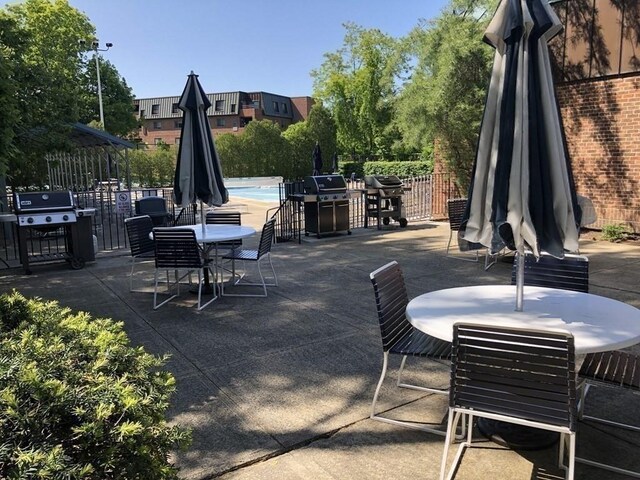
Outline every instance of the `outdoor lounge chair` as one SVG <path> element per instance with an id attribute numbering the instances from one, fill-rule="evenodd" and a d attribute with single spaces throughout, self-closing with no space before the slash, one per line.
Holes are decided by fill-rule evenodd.
<path id="1" fill-rule="evenodd" d="M 222 256 L 222 260 L 231 261 L 232 265 L 230 271 L 227 267 L 221 266 L 220 270 L 221 274 L 221 296 L 267 297 L 267 286 L 278 286 L 277 277 L 272 262 L 270 253 L 273 241 L 275 226 L 275 218 L 272 218 L 264 224 L 257 249 L 252 249 L 236 248 Z M 257 267 L 257 272 L 260 278 L 260 283 L 254 283 L 243 281 L 246 274 L 246 268 L 241 276 L 236 274 L 236 261 L 251 262 L 255 262 Z M 263 290 L 263 294 L 241 293 L 229 293 L 225 291 L 224 280 L 224 274 L 225 270 L 232 272 L 231 281 L 232 285 L 241 287 L 248 286 L 261 286 Z M 262 272 L 261 265 L 262 261 L 268 261 L 272 274 L 272 284 L 267 282 Z"/>
<path id="2" fill-rule="evenodd" d="M 155 242 L 155 263 L 154 310 L 165 304 L 180 294 L 180 283 L 185 277 L 189 277 L 189 284 L 191 284 L 191 273 L 198 272 L 198 310 L 202 309 L 217 299 L 214 288 L 213 298 L 203 304 L 202 299 L 203 276 L 206 268 L 211 274 L 212 278 L 216 278 L 215 273 L 210 264 L 205 258 L 202 250 L 196 239 L 194 230 L 190 228 L 168 228 L 159 227 L 152 229 Z M 170 297 L 157 304 L 159 273 L 162 269 L 167 272 L 167 292 Z M 173 270 L 176 278 L 172 284 L 169 280 L 169 273 Z M 172 294 L 172 288 L 176 288 L 176 293 Z"/>
<path id="3" fill-rule="evenodd" d="M 570 333 L 491 327 L 459 323 L 454 325 L 453 333 L 449 415 L 447 433 L 441 466 L 440 479 L 444 479 L 447 473 L 448 452 L 455 432 L 462 415 L 467 415 L 467 439 L 460 444 L 447 478 L 452 479 L 466 447 L 471 447 L 473 421 L 476 417 L 541 429 L 560 433 L 558 466 L 566 469 L 566 478 L 570 480 L 574 478 L 576 428 L 577 424 L 575 353 L 573 337 Z M 565 448 L 568 444 L 568 465 L 563 464 Z"/>
<path id="4" fill-rule="evenodd" d="M 414 328 L 407 319 L 405 314 L 408 298 L 401 270 L 397 262 L 393 261 L 370 273 L 370 278 L 373 285 L 382 340 L 383 358 L 383 368 L 374 395 L 371 408 L 370 419 L 421 430 L 444 436 L 445 432 L 427 424 L 393 419 L 376 414 L 376 405 L 380 391 L 387 372 L 389 354 L 402 355 L 402 360 L 397 379 L 397 387 L 447 395 L 448 388 L 435 388 L 419 386 L 403 383 L 401 379 L 407 356 L 446 360 L 450 359 L 451 344 L 428 335 Z"/>
<path id="5" fill-rule="evenodd" d="M 126 218 L 124 222 L 131 253 L 132 259 L 130 275 L 130 291 L 133 291 L 133 277 L 136 261 L 152 260 L 155 256 L 155 247 L 154 242 L 150 237 L 153 227 L 152 219 L 147 215 Z"/>
<path id="6" fill-rule="evenodd" d="M 588 258 L 584 256 L 569 254 L 565 254 L 564 259 L 559 259 L 547 254 L 542 253 L 538 259 L 530 252 L 525 252 L 524 259 L 524 285 L 546 287 L 563 289 L 588 293 L 589 289 L 589 265 Z M 521 260 L 521 255 L 516 255 L 512 271 L 512 277 L 511 281 L 512 285 L 516 285 L 516 279 L 518 264 Z"/>

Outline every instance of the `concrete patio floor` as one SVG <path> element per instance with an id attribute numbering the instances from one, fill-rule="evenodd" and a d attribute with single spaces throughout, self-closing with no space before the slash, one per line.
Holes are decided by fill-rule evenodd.
<path id="1" fill-rule="evenodd" d="M 128 251 L 101 253 L 96 262 L 76 271 L 57 265 L 34 267 L 31 277 L 17 269 L 0 271 L 0 292 L 17 289 L 25 295 L 57 300 L 65 306 L 123 322 L 132 342 L 155 354 L 171 354 L 168 367 L 176 377 L 178 389 L 168 413 L 171 422 L 193 429 L 193 443 L 186 452 L 176 452 L 173 458 L 185 479 L 351 479 L 438 478 L 444 437 L 369 420 L 370 404 L 382 363 L 382 351 L 369 272 L 394 259 L 402 266 L 410 298 L 425 292 L 450 287 L 479 284 L 510 284 L 511 264 L 503 260 L 485 272 L 482 263 L 461 262 L 444 256 L 449 231 L 447 223 L 411 222 L 407 228 L 359 229 L 348 235 L 274 245 L 272 254 L 280 285 L 269 289 L 268 298 L 222 298 L 197 313 L 194 298 L 187 293 L 156 311 L 152 309 L 153 263 L 138 265 L 135 281 L 138 291 L 129 293 L 128 273 L 130 267 Z M 555 466 L 556 447 L 539 451 L 511 451 L 479 437 L 477 447 L 467 452 L 455 479 L 564 479 L 563 472 Z M 640 306 L 640 246 L 627 243 L 613 244 L 585 238 L 581 240 L 581 252 L 590 258 L 590 292 Z M 640 470 L 640 435 L 586 422 L 578 424 L 578 455 Z M 396 389 L 390 376 L 381 393 L 380 408 L 392 416 L 434 423 L 444 422 L 446 397 Z M 600 388 L 590 394 L 587 408 L 592 412 L 640 419 L 638 396 Z M 409 359 L 408 368 L 412 381 L 447 385 L 448 365 Z M 576 479 L 624 479 L 619 475 L 577 464 Z M 252 204 L 244 223 L 262 224 L 264 211 Z M 400 359 L 392 359 L 391 368 L 397 369 Z"/>

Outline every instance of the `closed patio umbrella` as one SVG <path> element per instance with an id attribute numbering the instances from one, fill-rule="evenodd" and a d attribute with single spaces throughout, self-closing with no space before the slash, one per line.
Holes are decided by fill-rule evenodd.
<path id="1" fill-rule="evenodd" d="M 537 256 L 543 251 L 560 258 L 568 251 L 577 251 L 580 213 L 552 80 L 548 43 L 562 28 L 557 16 L 546 0 L 502 0 L 485 34 L 485 41 L 496 49 L 491 80 L 486 102 L 461 236 L 466 241 L 483 244 L 495 254 L 505 247 L 522 255 L 527 247 Z M 521 311 L 524 271 L 518 271 L 516 309 Z"/>
<path id="2" fill-rule="evenodd" d="M 335 173 L 339 172 L 339 166 L 338 153 L 336 152 L 335 151 L 332 157 L 332 169 L 333 173 Z"/>
<path id="3" fill-rule="evenodd" d="M 228 193 L 224 185 L 220 161 L 216 151 L 207 114 L 207 110 L 211 104 L 198 80 L 198 76 L 191 71 L 178 105 L 183 112 L 183 118 L 177 162 L 174 180 L 174 203 L 179 206 L 184 207 L 200 201 L 201 224 L 205 226 L 203 204 L 211 206 L 220 206 L 228 201 Z"/>
<path id="4" fill-rule="evenodd" d="M 313 167 L 313 171 L 312 175 L 316 176 L 322 174 L 322 166 L 323 168 L 322 156 L 320 147 L 319 142 L 316 142 L 312 155 Z"/>

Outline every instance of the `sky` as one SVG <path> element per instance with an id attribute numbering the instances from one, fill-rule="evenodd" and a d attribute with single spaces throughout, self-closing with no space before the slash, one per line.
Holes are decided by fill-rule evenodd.
<path id="1" fill-rule="evenodd" d="M 447 0 L 267 0 L 69 0 L 70 4 L 87 15 L 96 29 L 101 46 L 110 41 L 114 47 L 101 55 L 114 64 L 137 98 L 180 96 L 190 71 L 195 71 L 206 93 L 234 91 L 262 91 L 289 96 L 311 96 L 313 85 L 310 71 L 322 65 L 324 53 L 334 52 L 342 46 L 345 32 L 343 23 L 352 22 L 364 28 L 376 28 L 394 37 L 404 36 L 423 19 L 434 19 L 447 4 Z"/>

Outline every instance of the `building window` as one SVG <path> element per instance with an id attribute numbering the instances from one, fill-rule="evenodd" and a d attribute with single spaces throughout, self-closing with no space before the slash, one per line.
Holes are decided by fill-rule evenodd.
<path id="1" fill-rule="evenodd" d="M 172 106 L 172 112 L 173 114 L 178 113 L 179 109 L 179 104 L 177 103 L 173 103 Z"/>
<path id="2" fill-rule="evenodd" d="M 162 139 L 163 138 L 155 138 L 154 140 L 154 144 L 156 145 L 160 145 L 164 143 Z"/>
<path id="3" fill-rule="evenodd" d="M 175 139 L 175 145 L 179 146 L 180 144 L 180 139 L 181 138 L 177 137 Z"/>
<path id="4" fill-rule="evenodd" d="M 218 112 L 222 112 L 224 109 L 224 100 L 216 100 L 215 103 L 215 111 Z"/>
<path id="5" fill-rule="evenodd" d="M 140 116 L 141 118 L 145 117 L 145 111 L 146 110 L 142 109 L 140 111 Z"/>
<path id="6" fill-rule="evenodd" d="M 156 129 L 162 129 L 162 122 L 160 121 L 154 121 L 153 124 L 153 128 Z"/>
<path id="7" fill-rule="evenodd" d="M 238 125 L 238 124 L 237 120 L 233 120 L 232 125 L 233 127 L 237 127 Z"/>
<path id="8" fill-rule="evenodd" d="M 252 102 L 253 108 L 257 108 L 256 109 L 260 107 L 260 104 L 258 100 L 255 100 Z"/>
<path id="9" fill-rule="evenodd" d="M 183 125 L 182 120 L 178 120 L 174 121 L 174 127 L 175 129 L 179 129 L 182 128 Z"/>
<path id="10" fill-rule="evenodd" d="M 274 100 L 273 105 L 274 112 L 278 113 L 279 111 L 279 106 L 278 102 L 275 101 Z"/>
<path id="11" fill-rule="evenodd" d="M 138 113 L 139 111 L 139 104 L 135 104 L 134 107 L 134 113 Z"/>
<path id="12" fill-rule="evenodd" d="M 230 107 L 231 113 L 235 113 L 236 111 L 236 104 L 231 104 L 231 109 Z"/>
<path id="13" fill-rule="evenodd" d="M 216 121 L 216 126 L 219 127 L 225 127 L 226 122 L 224 118 L 217 118 Z"/>
<path id="14" fill-rule="evenodd" d="M 152 106 L 151 113 L 152 115 L 156 115 L 159 114 L 159 104 L 153 104 Z"/>

